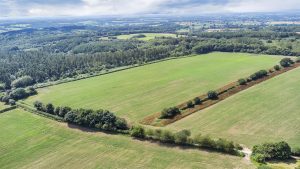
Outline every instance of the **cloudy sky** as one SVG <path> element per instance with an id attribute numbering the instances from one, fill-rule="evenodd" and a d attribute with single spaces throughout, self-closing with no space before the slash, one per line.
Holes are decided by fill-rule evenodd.
<path id="1" fill-rule="evenodd" d="M 271 12 L 294 11 L 300 11 L 300 0 L 0 0 L 0 17 L 11 17 L 44 16 L 79 16 L 102 15 L 124 15 L 147 14 L 172 14 L 179 15 L 219 13 L 229 13 L 252 12 Z"/>

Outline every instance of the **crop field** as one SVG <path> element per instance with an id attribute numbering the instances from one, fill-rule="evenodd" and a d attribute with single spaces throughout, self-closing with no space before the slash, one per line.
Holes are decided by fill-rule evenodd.
<path id="1" fill-rule="evenodd" d="M 132 138 L 120 135 L 110 135 L 97 132 L 82 132 L 80 129 L 70 128 L 65 124 L 54 121 L 17 109 L 12 111 L 0 114 L 0 168 L 8 168 L 12 169 L 29 168 L 33 169 L 38 168 L 91 168 L 184 168 L 241 168 L 245 169 L 254 167 L 242 158 L 223 154 L 189 149 L 181 149 L 177 147 L 163 146 L 153 143 L 134 140 Z"/>
<path id="2" fill-rule="evenodd" d="M 107 109 L 113 111 L 118 115 L 127 118 L 130 122 L 140 120 L 149 115 L 160 111 L 164 108 L 176 105 L 187 100 L 203 94 L 210 90 L 219 88 L 242 77 L 246 77 L 260 69 L 267 69 L 278 63 L 281 57 L 277 56 L 256 55 L 239 53 L 221 53 L 217 52 L 208 54 L 165 61 L 105 75 L 87 79 L 53 86 L 52 87 L 42 88 L 38 90 L 39 94 L 28 99 L 25 102 L 31 105 L 37 100 L 47 103 L 52 103 L 57 106 L 69 106 L 75 108 Z"/>
<path id="3" fill-rule="evenodd" d="M 299 80 L 300 72 L 300 68 L 293 70 L 250 88 L 227 99 L 209 108 L 194 114 L 168 126 L 168 128 L 175 129 L 190 129 L 194 133 L 201 133 L 206 134 L 208 133 L 212 136 L 216 136 L 230 139 L 242 144 L 249 146 L 249 147 L 267 141 L 287 141 L 292 147 L 299 146 L 300 142 L 300 106 L 299 102 L 300 98 L 298 94 L 300 91 Z"/>
<path id="4" fill-rule="evenodd" d="M 142 34 L 137 34 L 121 35 L 117 36 L 118 39 L 128 39 L 132 38 L 137 35 L 145 35 L 146 37 L 141 38 L 137 38 L 137 39 L 145 41 L 151 40 L 156 38 L 157 37 L 174 37 L 175 39 L 176 35 L 177 34 L 161 33 L 140 33 Z"/>

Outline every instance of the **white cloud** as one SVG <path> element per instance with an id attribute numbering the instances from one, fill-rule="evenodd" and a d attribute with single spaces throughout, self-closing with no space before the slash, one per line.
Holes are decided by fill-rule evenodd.
<path id="1" fill-rule="evenodd" d="M 73 0 L 64 1 L 52 0 L 47 1 L 37 0 L 0 0 L 0 16 L 8 15 L 9 16 L 60 16 L 64 15 L 71 16 L 104 15 L 125 15 L 149 13 L 174 14 L 179 15 L 192 15 L 206 13 L 237 12 L 272 12 L 294 10 L 300 10 L 300 0 L 226 0 Z"/>

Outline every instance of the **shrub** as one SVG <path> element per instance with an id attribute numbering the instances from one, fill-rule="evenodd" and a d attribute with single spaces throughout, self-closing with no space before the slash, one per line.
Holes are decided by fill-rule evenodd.
<path id="1" fill-rule="evenodd" d="M 6 90 L 5 89 L 5 84 L 1 83 L 0 84 L 0 91 Z"/>
<path id="2" fill-rule="evenodd" d="M 25 87 L 29 86 L 33 84 L 34 84 L 34 79 L 33 81 L 32 77 L 28 76 L 24 76 L 22 77 L 17 79 L 12 82 L 12 86 L 16 88 Z"/>
<path id="3" fill-rule="evenodd" d="M 198 97 L 197 97 L 193 99 L 195 105 L 200 105 L 202 102 L 200 98 Z"/>
<path id="4" fill-rule="evenodd" d="M 9 99 L 9 104 L 12 106 L 16 105 L 16 101 L 12 99 Z"/>
<path id="5" fill-rule="evenodd" d="M 300 63 L 300 56 L 298 56 L 295 61 L 295 62 Z"/>
<path id="6" fill-rule="evenodd" d="M 247 83 L 247 81 L 246 80 L 242 78 L 243 79 L 239 79 L 238 82 L 239 85 L 246 85 Z"/>
<path id="7" fill-rule="evenodd" d="M 300 158 L 300 147 L 297 147 L 292 150 L 292 154 L 295 156 L 299 156 Z"/>
<path id="8" fill-rule="evenodd" d="M 261 154 L 252 154 L 251 157 L 252 160 L 259 163 L 265 163 L 266 157 L 265 159 L 265 155 Z"/>
<path id="9" fill-rule="evenodd" d="M 76 115 L 74 112 L 71 111 L 67 113 L 64 118 L 67 122 L 71 123 L 75 123 Z"/>
<path id="10" fill-rule="evenodd" d="M 188 101 L 187 104 L 187 108 L 191 108 L 195 106 L 194 105 L 192 101 Z"/>
<path id="11" fill-rule="evenodd" d="M 181 113 L 181 111 L 176 107 L 173 107 L 165 109 L 161 112 L 161 116 L 160 118 L 162 119 L 171 118 Z"/>
<path id="12" fill-rule="evenodd" d="M 280 65 L 283 67 L 288 67 L 295 62 L 290 58 L 284 58 L 280 61 Z"/>
<path id="13" fill-rule="evenodd" d="M 268 72 L 265 70 L 261 70 L 251 75 L 250 77 L 252 80 L 256 80 L 264 77 L 268 75 Z"/>
<path id="14" fill-rule="evenodd" d="M 6 95 L 2 97 L 1 101 L 7 104 L 8 104 L 10 99 L 11 99 L 10 96 Z"/>
<path id="15" fill-rule="evenodd" d="M 291 154 L 292 154 L 290 146 L 285 142 L 280 142 L 276 143 L 265 143 L 261 145 L 255 145 L 253 148 L 253 150 L 252 155 L 255 156 L 263 157 L 264 158 L 263 161 L 268 160 L 276 159 L 279 160 L 284 160 L 290 158 Z M 258 160 L 257 162 L 259 162 Z"/>
<path id="16" fill-rule="evenodd" d="M 274 68 L 277 72 L 278 71 L 281 69 L 279 65 L 275 65 Z"/>
<path id="17" fill-rule="evenodd" d="M 174 134 L 171 132 L 167 130 L 163 130 L 160 137 L 160 141 L 168 143 L 174 143 Z"/>
<path id="18" fill-rule="evenodd" d="M 176 133 L 175 133 L 174 137 L 175 139 L 174 138 L 175 143 L 180 144 L 186 144 L 188 140 L 188 138 L 191 134 L 189 130 L 184 130 L 180 131 Z"/>
<path id="19" fill-rule="evenodd" d="M 131 130 L 130 136 L 131 135 L 132 137 L 139 138 L 145 138 L 145 129 L 143 127 L 139 126 L 133 126 Z"/>
<path id="20" fill-rule="evenodd" d="M 67 113 L 71 111 L 71 108 L 69 107 L 63 107 L 59 110 L 59 114 L 57 114 L 61 117 L 64 117 Z"/>
<path id="21" fill-rule="evenodd" d="M 213 100 L 218 99 L 218 95 L 216 91 L 209 91 L 207 94 L 208 99 L 209 99 Z"/>
<path id="22" fill-rule="evenodd" d="M 23 99 L 27 97 L 28 95 L 25 89 L 23 88 L 18 88 L 14 90 L 9 94 L 11 98 L 15 99 L 16 100 Z"/>
<path id="23" fill-rule="evenodd" d="M 115 124 L 117 128 L 118 129 L 123 130 L 127 130 L 128 129 L 128 125 L 126 120 L 122 118 L 117 118 L 116 122 L 115 123 Z"/>
<path id="24" fill-rule="evenodd" d="M 45 111 L 50 114 L 54 114 L 54 112 L 55 108 L 54 108 L 53 104 L 50 103 L 46 105 L 46 107 Z"/>
<path id="25" fill-rule="evenodd" d="M 34 107 L 39 111 L 44 111 L 43 104 L 43 103 L 39 101 L 35 101 L 34 103 Z"/>

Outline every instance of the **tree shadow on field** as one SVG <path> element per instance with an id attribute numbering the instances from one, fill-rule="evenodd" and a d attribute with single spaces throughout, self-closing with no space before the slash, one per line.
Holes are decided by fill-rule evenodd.
<path id="1" fill-rule="evenodd" d="M 297 159 L 292 157 L 293 158 L 291 158 L 287 160 L 274 160 L 268 161 L 268 163 L 273 164 L 286 163 L 284 164 L 292 165 L 297 163 Z"/>
<path id="2" fill-rule="evenodd" d="M 67 123 L 67 126 L 71 129 L 79 130 L 86 133 L 95 134 L 99 134 L 103 133 L 111 135 L 123 135 L 123 133 L 121 133 L 110 131 L 106 131 L 97 129 L 91 128 L 80 126 L 75 124 Z"/>
<path id="3" fill-rule="evenodd" d="M 202 148 L 189 145 L 185 145 L 172 143 L 169 143 L 158 141 L 159 140 L 149 139 L 133 138 L 133 140 L 144 142 L 149 142 L 147 143 L 155 144 L 155 145 L 167 148 L 183 150 L 198 150 L 203 152 L 212 153 L 216 153 L 224 155 L 232 155 L 227 153 L 226 153 L 215 150 L 210 149 L 206 148 Z"/>

